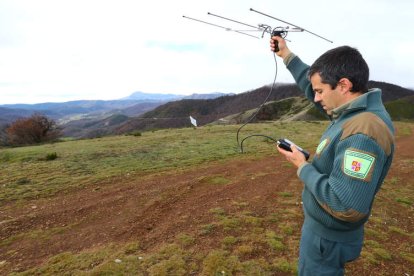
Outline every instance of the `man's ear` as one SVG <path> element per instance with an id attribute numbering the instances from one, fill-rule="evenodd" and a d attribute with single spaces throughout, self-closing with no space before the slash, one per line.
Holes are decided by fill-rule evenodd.
<path id="1" fill-rule="evenodd" d="M 352 89 L 353 85 L 351 81 L 347 78 L 341 78 L 338 83 L 338 85 L 343 93 L 350 92 Z"/>

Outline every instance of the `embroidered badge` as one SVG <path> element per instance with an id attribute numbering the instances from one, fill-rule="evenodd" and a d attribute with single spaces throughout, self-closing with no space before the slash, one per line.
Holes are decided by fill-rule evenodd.
<path id="1" fill-rule="evenodd" d="M 352 177 L 364 180 L 366 180 L 370 173 L 372 169 L 375 162 L 375 157 L 369 154 L 354 150 L 349 149 L 345 151 L 344 159 L 344 163 L 343 170 L 344 168 L 344 173 Z"/>
<path id="2" fill-rule="evenodd" d="M 353 161 L 352 164 L 352 170 L 356 172 L 358 172 L 361 168 L 361 163 L 357 161 Z"/>
<path id="3" fill-rule="evenodd" d="M 327 138 L 323 140 L 318 146 L 316 150 L 316 154 L 319 155 L 325 147 L 326 146 L 328 142 L 328 138 Z"/>

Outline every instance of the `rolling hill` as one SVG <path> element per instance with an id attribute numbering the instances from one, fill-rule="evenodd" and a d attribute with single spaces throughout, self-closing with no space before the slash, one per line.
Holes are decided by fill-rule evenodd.
<path id="1" fill-rule="evenodd" d="M 388 111 L 389 112 L 391 117 L 395 120 L 414 120 L 414 95 L 410 96 L 409 96 L 385 103 L 385 106 Z"/>
<path id="2" fill-rule="evenodd" d="M 89 138 L 166 128 L 177 128 L 191 126 L 189 116 L 196 118 L 199 126 L 212 123 L 238 124 L 246 121 L 268 97 L 267 102 L 263 107 L 254 121 L 267 120 L 324 120 L 325 116 L 317 111 L 303 99 L 302 93 L 295 84 L 277 84 L 269 96 L 271 86 L 267 85 L 239 94 L 225 94 L 221 93 L 203 94 L 194 94 L 177 101 L 176 95 L 166 94 L 163 99 L 161 94 L 152 95 L 139 92 L 132 94 L 130 99 L 111 101 L 75 101 L 63 103 L 48 103 L 32 105 L 8 105 L 0 106 L 0 122 L 3 126 L 17 117 L 28 116 L 33 112 L 40 112 L 56 120 L 60 123 L 64 135 L 77 138 Z M 383 100 L 393 119 L 398 120 L 413 120 L 414 106 L 413 101 L 414 91 L 396 85 L 383 82 L 369 81 L 369 88 L 377 87 L 383 90 Z M 168 102 L 170 98 L 175 100 Z"/>
<path id="3" fill-rule="evenodd" d="M 120 125 L 115 131 L 117 134 L 155 129 L 183 127 L 190 126 L 189 116 L 196 118 L 199 126 L 211 123 L 226 123 L 235 124 L 245 122 L 249 115 L 254 113 L 268 95 L 270 90 L 270 86 L 264 86 L 257 89 L 236 95 L 220 97 L 215 99 L 205 100 L 185 100 L 169 102 L 154 109 L 136 118 L 131 118 Z M 319 112 L 303 98 L 302 93 L 295 84 L 278 84 L 259 113 L 255 121 L 262 120 L 322 120 L 327 118 Z M 369 81 L 369 88 L 381 88 L 383 100 L 389 108 L 393 108 L 396 110 L 390 113 L 394 120 L 412 119 L 411 111 L 399 112 L 399 107 L 403 107 L 404 110 L 414 110 L 414 105 L 409 99 L 414 95 L 414 91 L 395 85 L 383 82 Z"/>

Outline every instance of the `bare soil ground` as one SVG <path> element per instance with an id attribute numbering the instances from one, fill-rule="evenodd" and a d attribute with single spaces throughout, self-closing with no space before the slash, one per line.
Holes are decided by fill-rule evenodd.
<path id="1" fill-rule="evenodd" d="M 277 199 L 283 191 L 294 194 L 292 199 L 297 205 L 297 211 L 301 214 L 300 195 L 303 186 L 295 176 L 296 170 L 287 164 L 280 155 L 258 158 L 244 158 L 223 162 L 215 162 L 195 169 L 135 177 L 127 176 L 77 190 L 59 194 L 51 198 L 27 201 L 22 204 L 12 202 L 2 206 L 0 210 L 1 227 L 0 234 L 1 240 L 24 233 L 36 230 L 48 234 L 47 242 L 43 239 L 22 238 L 20 242 L 5 244 L 0 251 L 0 260 L 3 264 L 0 268 L 0 273 L 8 274 L 12 271 L 22 271 L 40 265 L 52 256 L 66 251 L 77 252 L 102 246 L 111 243 L 120 243 L 139 240 L 144 250 L 151 251 L 166 242 L 173 241 L 179 233 L 197 233 L 202 225 L 211 223 L 213 215 L 210 210 L 219 207 L 229 211 L 237 211 L 238 202 L 249 206 L 249 211 L 263 217 L 279 211 L 284 206 Z M 402 185 L 412 180 L 414 174 L 403 166 L 405 160 L 414 160 L 413 135 L 401 137 L 397 141 L 397 152 L 389 177 L 398 177 L 398 182 Z M 413 264 L 390 261 L 375 267 L 371 274 L 402 275 L 402 273 L 414 273 Z M 206 250 L 217 247 L 223 237 L 218 233 L 197 240 L 197 249 Z M 410 218 L 395 205 L 395 209 L 389 210 L 408 232 L 412 233 L 414 229 L 413 217 Z M 349 266 L 352 275 L 363 275 L 361 262 L 357 261 Z M 211 184 L 211 179 L 218 176 L 230 181 L 227 185 Z M 405 238 L 397 235 L 389 245 L 398 247 L 399 239 Z M 299 227 L 302 220 L 301 215 L 297 218 Z M 407 267 L 413 269 L 407 272 Z"/>

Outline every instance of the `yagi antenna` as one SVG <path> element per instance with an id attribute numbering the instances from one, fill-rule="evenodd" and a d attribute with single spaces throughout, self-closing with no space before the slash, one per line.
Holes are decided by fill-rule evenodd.
<path id="1" fill-rule="evenodd" d="M 255 38 L 261 38 L 245 32 L 258 31 L 262 32 L 261 39 L 264 35 L 264 33 L 268 33 L 272 36 L 279 36 L 285 38 L 288 32 L 307 32 L 324 40 L 328 42 L 333 43 L 333 41 L 319 35 L 306 29 L 296 25 L 283 20 L 264 13 L 256 10 L 252 8 L 249 10 L 265 16 L 281 22 L 291 26 L 284 27 L 280 27 L 272 28 L 271 26 L 263 24 L 259 24 L 256 26 L 232 19 L 219 15 L 208 12 L 207 14 L 215 17 L 229 21 L 235 23 L 252 28 L 251 30 L 237 30 L 227 27 L 208 22 L 201 20 L 189 17 L 183 15 L 184 18 L 196 21 L 202 23 L 221 28 L 227 30 L 225 31 L 230 31 L 249 36 Z M 289 27 L 292 26 L 293 28 Z"/>
<path id="2" fill-rule="evenodd" d="M 334 42 L 317 34 L 303 28 L 291 23 L 285 21 L 269 15 L 259 11 L 255 10 L 252 8 L 250 8 L 250 11 L 252 11 L 268 17 L 284 23 L 292 26 L 316 36 L 327 41 L 331 43 L 333 43 Z"/>
<path id="3" fill-rule="evenodd" d="M 232 19 L 222 16 L 208 12 L 208 15 L 211 15 L 222 19 L 236 23 L 253 28 L 255 30 L 242 30 L 245 31 L 261 31 L 262 33 L 261 39 L 262 38 L 264 37 L 264 33 L 272 33 L 272 29 L 270 26 L 262 24 L 259 24 L 258 27 L 248 24 Z M 283 33 L 280 31 L 276 34 L 279 35 L 280 35 L 284 37 L 286 36 L 286 29 Z M 294 30 L 292 31 L 296 31 L 298 30 Z"/>

